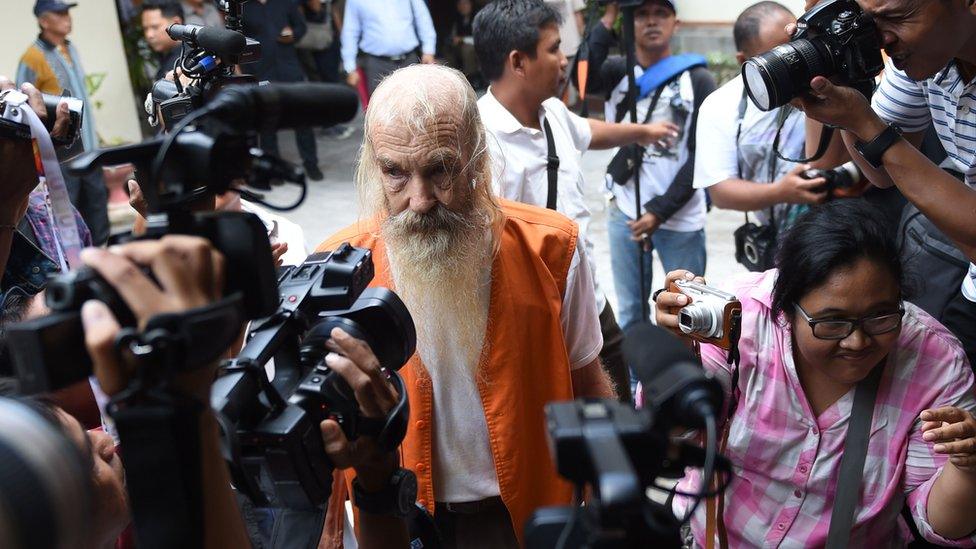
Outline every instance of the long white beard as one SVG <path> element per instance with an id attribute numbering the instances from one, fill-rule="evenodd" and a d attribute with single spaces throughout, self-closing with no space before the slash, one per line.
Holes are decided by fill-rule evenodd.
<path id="1" fill-rule="evenodd" d="M 387 219 L 381 229 L 388 251 L 395 289 L 412 315 L 417 331 L 417 348 L 424 365 L 438 376 L 473 376 L 477 370 L 487 324 L 490 281 L 491 248 L 488 222 L 475 212 L 453 212 L 439 205 L 429 213 L 420 216 L 408 210 Z M 460 350 L 465 361 L 442 363 L 437 359 L 449 344 Z"/>

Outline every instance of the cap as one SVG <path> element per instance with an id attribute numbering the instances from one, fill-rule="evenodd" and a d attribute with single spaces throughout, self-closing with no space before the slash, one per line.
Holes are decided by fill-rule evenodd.
<path id="1" fill-rule="evenodd" d="M 63 12 L 78 5 L 75 3 L 64 2 L 60 0 L 36 0 L 33 10 L 35 17 L 37 17 L 46 12 Z"/>

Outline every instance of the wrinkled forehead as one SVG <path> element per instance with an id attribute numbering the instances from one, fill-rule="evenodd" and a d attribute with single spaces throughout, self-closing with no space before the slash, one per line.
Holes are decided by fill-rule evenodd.
<path id="1" fill-rule="evenodd" d="M 377 159 L 395 160 L 403 162 L 427 160 L 431 156 L 443 157 L 450 155 L 461 161 L 461 156 L 465 155 L 467 140 L 463 135 L 466 129 L 455 113 L 439 113 L 423 123 L 391 120 L 372 124 L 368 130 L 368 137 L 372 145 L 373 153 Z"/>

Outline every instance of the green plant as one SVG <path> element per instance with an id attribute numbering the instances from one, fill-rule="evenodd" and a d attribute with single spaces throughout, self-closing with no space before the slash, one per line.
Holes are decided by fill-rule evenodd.
<path id="1" fill-rule="evenodd" d="M 740 67 L 734 55 L 722 52 L 712 52 L 706 55 L 709 69 L 713 74 L 719 87 L 738 75 L 740 71 Z"/>

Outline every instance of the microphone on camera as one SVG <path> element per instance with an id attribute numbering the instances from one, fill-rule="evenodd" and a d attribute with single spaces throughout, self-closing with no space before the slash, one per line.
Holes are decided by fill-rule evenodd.
<path id="1" fill-rule="evenodd" d="M 629 327 L 626 331 L 623 345 L 624 357 L 642 384 L 644 399 L 644 407 L 648 408 L 669 424 L 690 427 L 702 427 L 706 416 L 717 417 L 723 405 L 724 393 L 722 386 L 714 377 L 704 371 L 699 360 L 676 336 L 648 322 L 644 322 Z"/>
<path id="2" fill-rule="evenodd" d="M 240 55 L 244 51 L 246 44 L 246 39 L 242 33 L 219 27 L 208 27 L 197 25 L 172 24 L 167 29 L 167 33 L 172 39 L 196 46 L 215 54 L 219 57 L 231 57 Z"/>
<path id="3" fill-rule="evenodd" d="M 358 111 L 358 96 L 352 88 L 337 84 L 309 83 L 275 83 L 255 86 L 229 86 L 220 91 L 206 107 L 206 114 L 240 130 L 270 131 L 285 128 L 330 126 L 350 121 Z"/>

